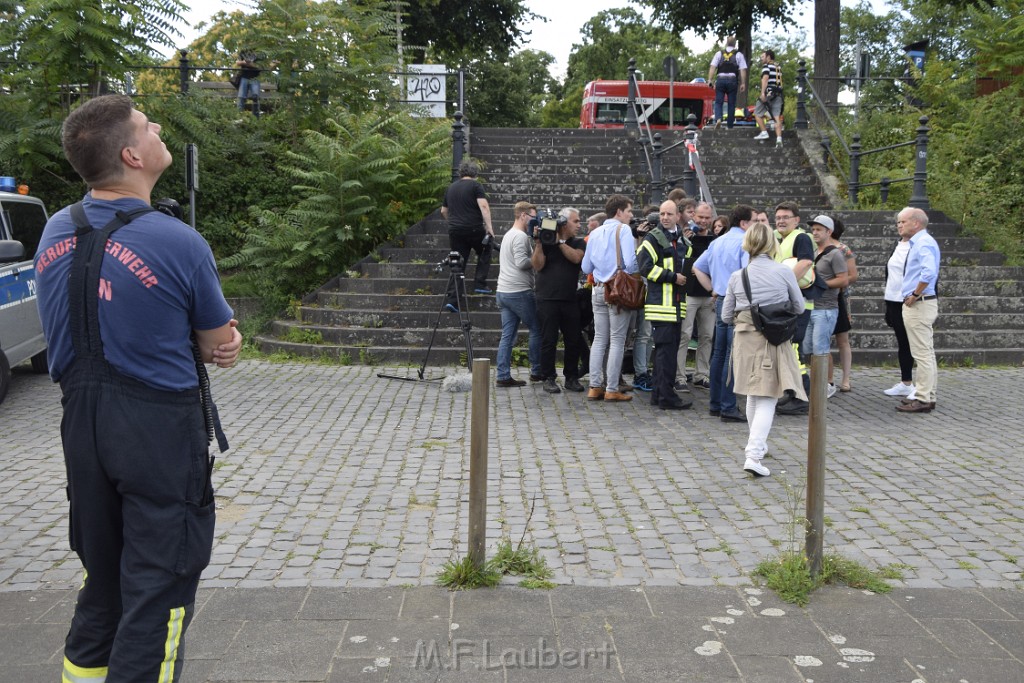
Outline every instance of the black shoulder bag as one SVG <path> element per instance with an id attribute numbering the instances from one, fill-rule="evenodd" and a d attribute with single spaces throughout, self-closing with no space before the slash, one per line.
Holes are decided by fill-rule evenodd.
<path id="1" fill-rule="evenodd" d="M 765 306 L 760 306 L 753 302 L 749 280 L 746 267 L 742 271 L 742 279 L 745 294 L 751 306 L 750 311 L 754 326 L 772 345 L 778 346 L 792 339 L 796 331 L 799 314 L 790 312 L 788 303 L 778 303 Z"/>

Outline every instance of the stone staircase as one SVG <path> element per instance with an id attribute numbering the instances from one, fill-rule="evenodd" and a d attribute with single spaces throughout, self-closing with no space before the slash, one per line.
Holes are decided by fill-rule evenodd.
<path id="1" fill-rule="evenodd" d="M 437 211 L 410 228 L 400 243 L 385 245 L 305 299 L 296 320 L 275 322 L 268 334 L 258 340 L 264 352 L 284 351 L 299 355 L 340 357 L 356 364 L 421 364 L 434 322 L 441 319 L 429 359 L 431 366 L 465 363 L 464 339 L 457 315 L 439 312 L 449 272 L 434 267 L 449 251 L 445 223 Z M 619 131 L 559 129 L 476 129 L 471 138 L 471 154 L 485 164 L 481 179 L 489 194 L 494 227 L 500 236 L 512 222 L 512 205 L 523 198 L 545 208 L 577 207 L 584 217 L 603 209 L 605 197 L 617 191 L 635 199 L 637 214 L 650 197 L 642 149 Z M 943 251 L 940 315 L 936 325 L 936 350 L 942 361 L 964 363 L 1021 363 L 1024 358 L 1024 287 L 1020 286 L 1024 268 L 1006 268 L 1001 254 L 980 251 L 980 240 L 956 236 L 958 226 L 941 214 L 932 211 L 931 229 Z M 701 131 L 699 146 L 718 213 L 726 213 L 738 202 L 769 209 L 782 200 L 798 201 L 805 219 L 830 208 L 830 202 L 794 131 L 785 132 L 783 149 L 752 140 L 752 128 Z M 884 266 L 895 239 L 893 211 L 837 211 L 847 225 L 846 241 L 857 255 L 860 278 L 852 291 L 854 363 L 865 364 L 895 363 L 895 339 L 884 323 L 882 301 Z M 469 296 L 475 355 L 494 358 L 500 334 L 500 319 L 493 296 Z M 686 158 L 681 146 L 665 157 L 665 178 L 681 176 Z M 679 139 L 679 133 L 668 131 L 662 142 L 667 146 Z M 490 287 L 496 286 L 497 252 L 491 267 Z M 284 339 L 323 339 L 321 344 L 300 343 Z M 468 274 L 476 267 L 471 256 Z"/>

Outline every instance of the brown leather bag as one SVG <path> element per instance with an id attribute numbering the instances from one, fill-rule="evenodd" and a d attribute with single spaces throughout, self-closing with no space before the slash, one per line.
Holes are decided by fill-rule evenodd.
<path id="1" fill-rule="evenodd" d="M 646 298 L 646 286 L 640 275 L 625 273 L 620 240 L 622 227 L 620 224 L 615 236 L 617 259 L 617 269 L 611 280 L 605 283 L 604 294 L 606 303 L 630 310 L 640 309 L 644 306 Z"/>

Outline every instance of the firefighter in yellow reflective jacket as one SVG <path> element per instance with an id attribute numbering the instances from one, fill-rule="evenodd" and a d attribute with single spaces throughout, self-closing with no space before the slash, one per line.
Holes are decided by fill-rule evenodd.
<path id="1" fill-rule="evenodd" d="M 636 251 L 639 271 L 649 282 L 644 310 L 645 318 L 651 322 L 655 353 L 651 404 L 667 410 L 690 409 L 693 400 L 680 397 L 673 388 L 677 367 L 677 353 L 680 340 L 680 323 L 685 316 L 686 308 L 684 289 L 686 278 L 683 274 L 683 263 L 689 247 L 679 226 L 680 216 L 676 202 L 669 200 L 661 204 L 659 212 L 660 226 L 649 231 Z"/>

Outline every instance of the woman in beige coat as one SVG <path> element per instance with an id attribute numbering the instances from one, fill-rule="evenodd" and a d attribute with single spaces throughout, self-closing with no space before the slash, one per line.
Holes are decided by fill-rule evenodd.
<path id="1" fill-rule="evenodd" d="M 754 327 L 750 311 L 751 304 L 745 294 L 741 270 L 733 273 L 730 278 L 722 310 L 722 321 L 735 326 L 732 354 L 732 372 L 735 384 L 735 393 L 746 395 L 746 414 L 749 425 L 749 436 L 745 451 L 744 470 L 758 476 L 768 476 L 771 471 L 760 462 L 768 452 L 767 441 L 774 418 L 776 402 L 788 389 L 801 400 L 807 400 L 796 361 L 789 344 L 773 345 Z M 746 230 L 743 247 L 750 257 L 747 273 L 754 302 L 761 306 L 788 302 L 790 311 L 796 315 L 804 309 L 804 301 L 792 269 L 773 260 L 777 247 L 777 241 L 771 229 L 765 223 L 756 223 Z"/>

